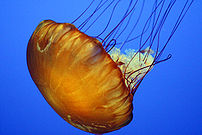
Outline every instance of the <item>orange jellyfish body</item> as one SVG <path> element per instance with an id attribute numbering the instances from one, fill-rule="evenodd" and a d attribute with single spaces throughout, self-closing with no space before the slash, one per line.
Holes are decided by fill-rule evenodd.
<path id="1" fill-rule="evenodd" d="M 77 29 L 74 25 L 66 23 L 57 23 L 51 20 L 41 21 L 29 41 L 27 51 L 27 63 L 31 77 L 46 100 L 57 113 L 66 121 L 75 127 L 88 132 L 97 134 L 105 133 L 119 129 L 132 121 L 132 112 L 133 106 L 132 104 L 133 96 L 127 86 L 125 85 L 124 78 L 120 69 L 105 50 L 100 42 L 96 39 L 88 36 Z"/>

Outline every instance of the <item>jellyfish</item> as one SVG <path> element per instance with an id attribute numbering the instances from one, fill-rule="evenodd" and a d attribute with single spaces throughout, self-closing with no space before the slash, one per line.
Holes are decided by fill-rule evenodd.
<path id="1" fill-rule="evenodd" d="M 30 39 L 27 48 L 27 63 L 30 74 L 34 82 L 50 106 L 66 121 L 73 126 L 84 131 L 95 134 L 103 134 L 117 130 L 127 125 L 132 121 L 133 115 L 133 101 L 134 95 L 146 75 L 153 69 L 155 65 L 171 58 L 171 54 L 164 58 L 161 57 L 170 40 L 193 2 L 189 0 L 185 1 L 178 12 L 174 11 L 177 17 L 172 26 L 170 26 L 170 32 L 164 40 L 164 42 L 161 41 L 162 32 L 165 27 L 166 21 L 169 16 L 172 12 L 176 2 L 175 0 L 166 1 L 164 0 L 157 0 L 151 1 L 148 5 L 145 0 L 140 1 L 136 0 L 122 1 L 124 0 L 101 0 L 97 2 L 93 0 L 87 8 L 75 20 L 70 23 L 58 23 L 52 20 L 44 20 L 37 26 Z M 101 31 L 93 35 L 87 34 L 93 27 L 101 27 Z M 119 15 L 119 19 L 111 26 L 115 15 Z M 123 3 L 128 5 L 124 8 L 121 6 Z M 102 25 L 95 25 L 99 20 Z M 94 11 L 89 14 L 88 10 Z M 146 13 L 147 19 L 143 18 Z"/>

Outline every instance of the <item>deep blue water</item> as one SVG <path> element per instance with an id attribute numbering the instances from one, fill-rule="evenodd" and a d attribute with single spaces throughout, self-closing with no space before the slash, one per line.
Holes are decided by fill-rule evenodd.
<path id="1" fill-rule="evenodd" d="M 51 0 L 47 1 L 37 0 L 0 0 L 0 27 L 1 25 L 0 34 L 0 99 L 0 135 L 87 135 L 89 134 L 73 127 L 67 123 L 60 117 L 53 110 L 44 99 L 33 82 L 29 74 L 26 63 L 26 49 L 28 41 L 32 33 L 40 21 L 47 19 L 51 19 L 60 22 L 71 22 L 87 7 L 90 2 L 89 0 L 59 0 L 55 1 Z M 202 135 L 202 59 L 201 53 L 202 49 L 202 2 L 195 1 L 172 39 L 168 46 L 167 53 L 170 53 L 174 56 L 168 61 L 158 65 L 148 74 L 138 90 L 134 98 L 134 117 L 132 122 L 127 126 L 115 132 L 109 133 L 109 135 Z M 175 10 L 171 12 L 175 14 Z M 173 20 L 171 18 L 168 22 Z M 98 29 L 98 27 L 91 30 Z M 178 9 L 179 7 L 173 7 Z M 166 26 L 164 32 L 166 32 Z"/>

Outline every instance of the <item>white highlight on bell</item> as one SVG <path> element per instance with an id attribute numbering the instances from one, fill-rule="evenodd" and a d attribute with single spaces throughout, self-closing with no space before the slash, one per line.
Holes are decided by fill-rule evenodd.
<path id="1" fill-rule="evenodd" d="M 86 125 L 73 122 L 71 118 L 71 115 L 67 115 L 67 121 L 72 125 L 80 129 L 85 131 L 87 129 L 90 133 L 92 129 L 97 130 L 97 128 L 89 127 L 91 126 L 86 126 Z"/>
<path id="2" fill-rule="evenodd" d="M 51 46 L 52 42 L 52 40 L 53 36 L 51 36 L 48 43 L 44 49 L 41 49 L 41 48 L 38 42 L 37 43 L 37 50 L 42 53 L 47 51 L 50 46 Z"/>
<path id="3" fill-rule="evenodd" d="M 139 52 L 138 52 L 133 49 L 129 49 L 125 50 L 125 54 L 120 51 L 120 49 L 114 47 L 109 54 L 110 54 L 111 58 L 117 63 L 123 74 L 125 73 L 125 78 L 128 78 L 128 80 L 125 79 L 125 82 L 127 86 L 127 81 L 132 82 L 130 85 L 132 85 L 132 86 L 136 84 L 138 80 L 140 80 L 151 67 L 150 67 L 152 64 L 154 60 L 154 58 L 151 54 L 155 53 L 154 52 L 150 47 L 148 47 L 145 49 Z M 130 74 L 133 73 L 132 75 Z M 135 71 L 137 72 L 134 72 Z"/>

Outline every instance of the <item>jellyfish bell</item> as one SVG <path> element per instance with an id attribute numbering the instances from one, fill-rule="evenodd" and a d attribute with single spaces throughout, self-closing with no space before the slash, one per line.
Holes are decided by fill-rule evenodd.
<path id="1" fill-rule="evenodd" d="M 81 18 L 93 3 L 96 0 L 93 0 L 89 7 L 72 23 L 60 23 L 50 20 L 45 20 L 40 23 L 30 38 L 27 49 L 27 63 L 30 74 L 34 82 L 46 100 L 50 105 L 62 118 L 73 126 L 84 131 L 96 134 L 101 134 L 113 131 L 122 128 L 131 122 L 133 115 L 133 97 L 138 87 L 148 72 L 157 64 L 170 58 L 170 56 L 162 60 L 160 58 L 168 42 L 176 30 L 193 1 L 186 2 L 178 17 L 176 24 L 164 45 L 160 48 L 159 42 L 154 42 L 160 40 L 160 33 L 166 18 L 169 12 L 176 2 L 171 0 L 164 12 L 162 11 L 165 1 L 155 1 L 150 15 L 146 21 L 141 33 L 135 37 L 131 37 L 134 33 L 137 22 L 130 30 L 125 38 L 122 42 L 117 42 L 129 26 L 130 17 L 132 17 L 138 2 L 131 0 L 126 10 L 118 23 L 104 36 L 113 17 L 113 13 L 121 0 L 113 0 L 108 5 L 106 1 L 101 0 L 96 7 L 93 13 L 76 28 L 73 24 Z M 106 26 L 100 33 L 95 36 L 89 36 L 84 32 L 88 30 L 109 7 L 112 7 L 112 12 L 107 22 Z M 132 41 L 140 38 L 140 43 L 137 50 L 133 49 L 127 49 L 124 53 L 122 48 Z M 96 14 L 100 9 L 101 11 L 93 21 L 89 22 Z M 143 1 L 141 9 L 143 9 L 144 1 Z M 155 43 L 156 49 L 152 49 Z M 142 13 L 140 9 L 140 18 Z M 144 39 L 145 34 L 147 38 Z M 83 29 L 87 26 L 86 30 Z M 106 7 L 104 8 L 105 3 Z"/>
<path id="2" fill-rule="evenodd" d="M 47 101 L 60 116 L 72 125 L 82 130 L 93 133 L 106 133 L 118 129 L 131 121 L 132 117 L 132 96 L 126 86 L 119 67 L 115 63 L 106 52 L 99 41 L 82 33 L 71 24 L 59 24 L 49 20 L 47 20 L 40 23 L 33 34 L 29 42 L 27 50 L 27 60 L 30 73 L 35 83 Z"/>

